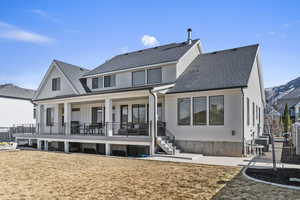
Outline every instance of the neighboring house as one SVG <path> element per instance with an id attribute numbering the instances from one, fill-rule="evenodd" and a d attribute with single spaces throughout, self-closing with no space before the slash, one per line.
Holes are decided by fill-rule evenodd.
<path id="1" fill-rule="evenodd" d="M 0 86 L 0 127 L 10 127 L 16 124 L 22 124 L 35 123 L 34 116 L 34 104 L 32 103 L 32 99 L 34 96 L 35 91 L 30 89 L 27 89 L 16 86 L 12 84 L 4 84 Z"/>
<path id="2" fill-rule="evenodd" d="M 298 88 L 297 88 L 292 91 L 284 96 L 278 101 L 278 105 L 277 105 L 281 114 L 283 114 L 285 107 L 286 103 L 287 104 L 290 112 L 291 118 L 296 121 L 300 121 L 300 87 Z"/>
<path id="3" fill-rule="evenodd" d="M 63 149 L 67 152 L 74 151 L 95 152 L 110 155 L 130 155 L 153 154 L 160 151 L 170 154 L 181 152 L 201 153 L 207 155 L 217 155 L 240 156 L 246 153 L 247 145 L 262 133 L 264 115 L 264 88 L 262 79 L 258 45 L 254 45 L 208 53 L 204 53 L 199 40 L 193 40 L 189 38 L 186 42 L 174 43 L 115 56 L 98 67 L 90 71 L 86 69 L 55 60 L 51 64 L 39 87 L 33 100 L 39 106 L 37 115 L 39 135 L 33 135 L 17 134 L 17 139 L 30 139 L 37 140 L 38 149 Z"/>

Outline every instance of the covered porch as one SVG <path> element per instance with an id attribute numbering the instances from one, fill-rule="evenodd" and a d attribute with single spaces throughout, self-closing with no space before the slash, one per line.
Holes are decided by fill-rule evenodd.
<path id="1" fill-rule="evenodd" d="M 59 136 L 68 137 L 62 139 L 72 139 L 78 137 L 81 139 L 90 139 L 95 138 L 107 141 L 121 141 L 125 144 L 133 140 L 133 142 L 138 138 L 145 139 L 150 144 L 151 154 L 155 153 L 155 140 L 156 136 L 161 136 L 165 135 L 165 114 L 164 109 L 165 105 L 164 94 L 147 90 L 139 91 L 103 94 L 88 96 L 81 96 L 73 98 L 56 99 L 37 102 L 38 106 L 37 113 L 37 127 L 36 136 L 43 137 L 59 138 Z"/>

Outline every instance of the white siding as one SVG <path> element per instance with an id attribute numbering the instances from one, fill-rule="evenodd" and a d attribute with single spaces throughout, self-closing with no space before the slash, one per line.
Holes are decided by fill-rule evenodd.
<path id="1" fill-rule="evenodd" d="M 167 95 L 165 98 L 165 109 L 166 123 L 168 131 L 175 135 L 176 140 L 207 141 L 221 141 L 242 142 L 242 97 L 241 90 L 237 89 L 233 90 L 226 90 L 210 91 L 200 92 L 186 93 Z M 212 126 L 208 125 L 198 126 L 191 125 L 187 126 L 179 126 L 177 123 L 177 99 L 184 97 L 209 96 L 214 96 L 217 95 L 224 95 L 224 126 Z M 232 135 L 232 131 L 235 131 L 235 135 Z M 208 115 L 207 117 L 207 124 L 209 121 Z M 209 104 L 209 101 L 206 102 Z M 192 118 L 191 123 L 192 125 Z M 209 112 L 209 110 L 206 111 Z"/>
<path id="2" fill-rule="evenodd" d="M 0 127 L 6 127 L 11 126 L 15 124 L 23 124 L 34 123 L 35 121 L 33 118 L 33 109 L 34 107 L 32 103 L 28 100 L 23 100 L 7 98 L 1 98 L 0 96 L 0 112 L 1 110 L 0 119 Z"/>
<path id="3" fill-rule="evenodd" d="M 264 104 L 262 100 L 261 86 L 260 83 L 257 58 L 256 59 L 249 78 L 248 87 L 244 89 L 244 120 L 245 140 L 251 140 L 253 137 L 257 137 L 258 132 L 257 127 L 260 119 L 255 117 L 255 124 L 253 127 L 253 110 L 252 112 L 253 106 L 253 102 L 258 106 L 260 107 L 261 117 L 260 115 L 261 121 L 261 132 L 262 134 L 264 123 Z M 250 114 L 250 124 L 248 127 L 247 122 L 247 98 L 249 98 L 250 102 L 250 110 L 249 108 Z M 254 133 L 254 135 L 251 134 Z M 255 111 L 256 113 L 256 108 Z"/>
<path id="4" fill-rule="evenodd" d="M 47 78 L 46 76 L 46 81 L 42 88 L 41 87 L 40 92 L 37 98 L 39 99 L 55 97 L 56 96 L 66 95 L 75 94 L 75 93 L 63 75 L 57 68 L 58 67 L 53 67 L 48 76 Z M 60 90 L 56 91 L 52 91 L 52 79 L 54 78 L 60 78 Z"/>
<path id="5" fill-rule="evenodd" d="M 115 73 L 116 75 L 116 87 L 92 89 L 92 78 L 88 78 L 87 80 L 87 84 L 90 89 L 94 91 L 98 91 L 116 88 L 124 88 L 131 87 L 132 85 L 132 72 L 134 71 L 145 70 L 147 71 L 147 69 L 158 68 L 156 67 L 148 67 L 150 68 L 145 68 L 133 70 L 131 70 L 124 72 L 119 72 Z M 162 83 L 167 83 L 174 82 L 176 79 L 176 64 L 170 64 L 168 65 L 164 65 L 160 66 L 162 70 Z M 145 80 L 147 84 L 147 72 L 145 74 Z"/>

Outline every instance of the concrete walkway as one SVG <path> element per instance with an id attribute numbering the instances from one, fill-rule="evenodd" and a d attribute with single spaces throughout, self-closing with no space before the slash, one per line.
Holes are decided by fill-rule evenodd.
<path id="1" fill-rule="evenodd" d="M 201 164 L 215 165 L 230 166 L 239 166 L 244 167 L 242 166 L 247 166 L 254 156 L 246 157 L 234 157 L 214 156 L 204 156 L 200 154 L 180 154 L 175 157 L 167 156 L 162 156 L 158 155 L 150 157 L 142 158 L 138 158 L 140 159 L 153 160 L 161 161 L 178 162 L 190 163 Z M 188 159 L 187 157 L 183 158 L 180 158 L 180 156 L 185 156 L 183 155 L 190 157 L 196 157 L 192 159 Z"/>

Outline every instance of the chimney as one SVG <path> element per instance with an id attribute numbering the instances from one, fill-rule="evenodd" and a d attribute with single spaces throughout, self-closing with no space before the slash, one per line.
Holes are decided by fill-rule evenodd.
<path id="1" fill-rule="evenodd" d="M 192 29 L 190 28 L 187 29 L 188 34 L 187 43 L 190 45 L 192 42 L 191 36 L 192 32 Z"/>

